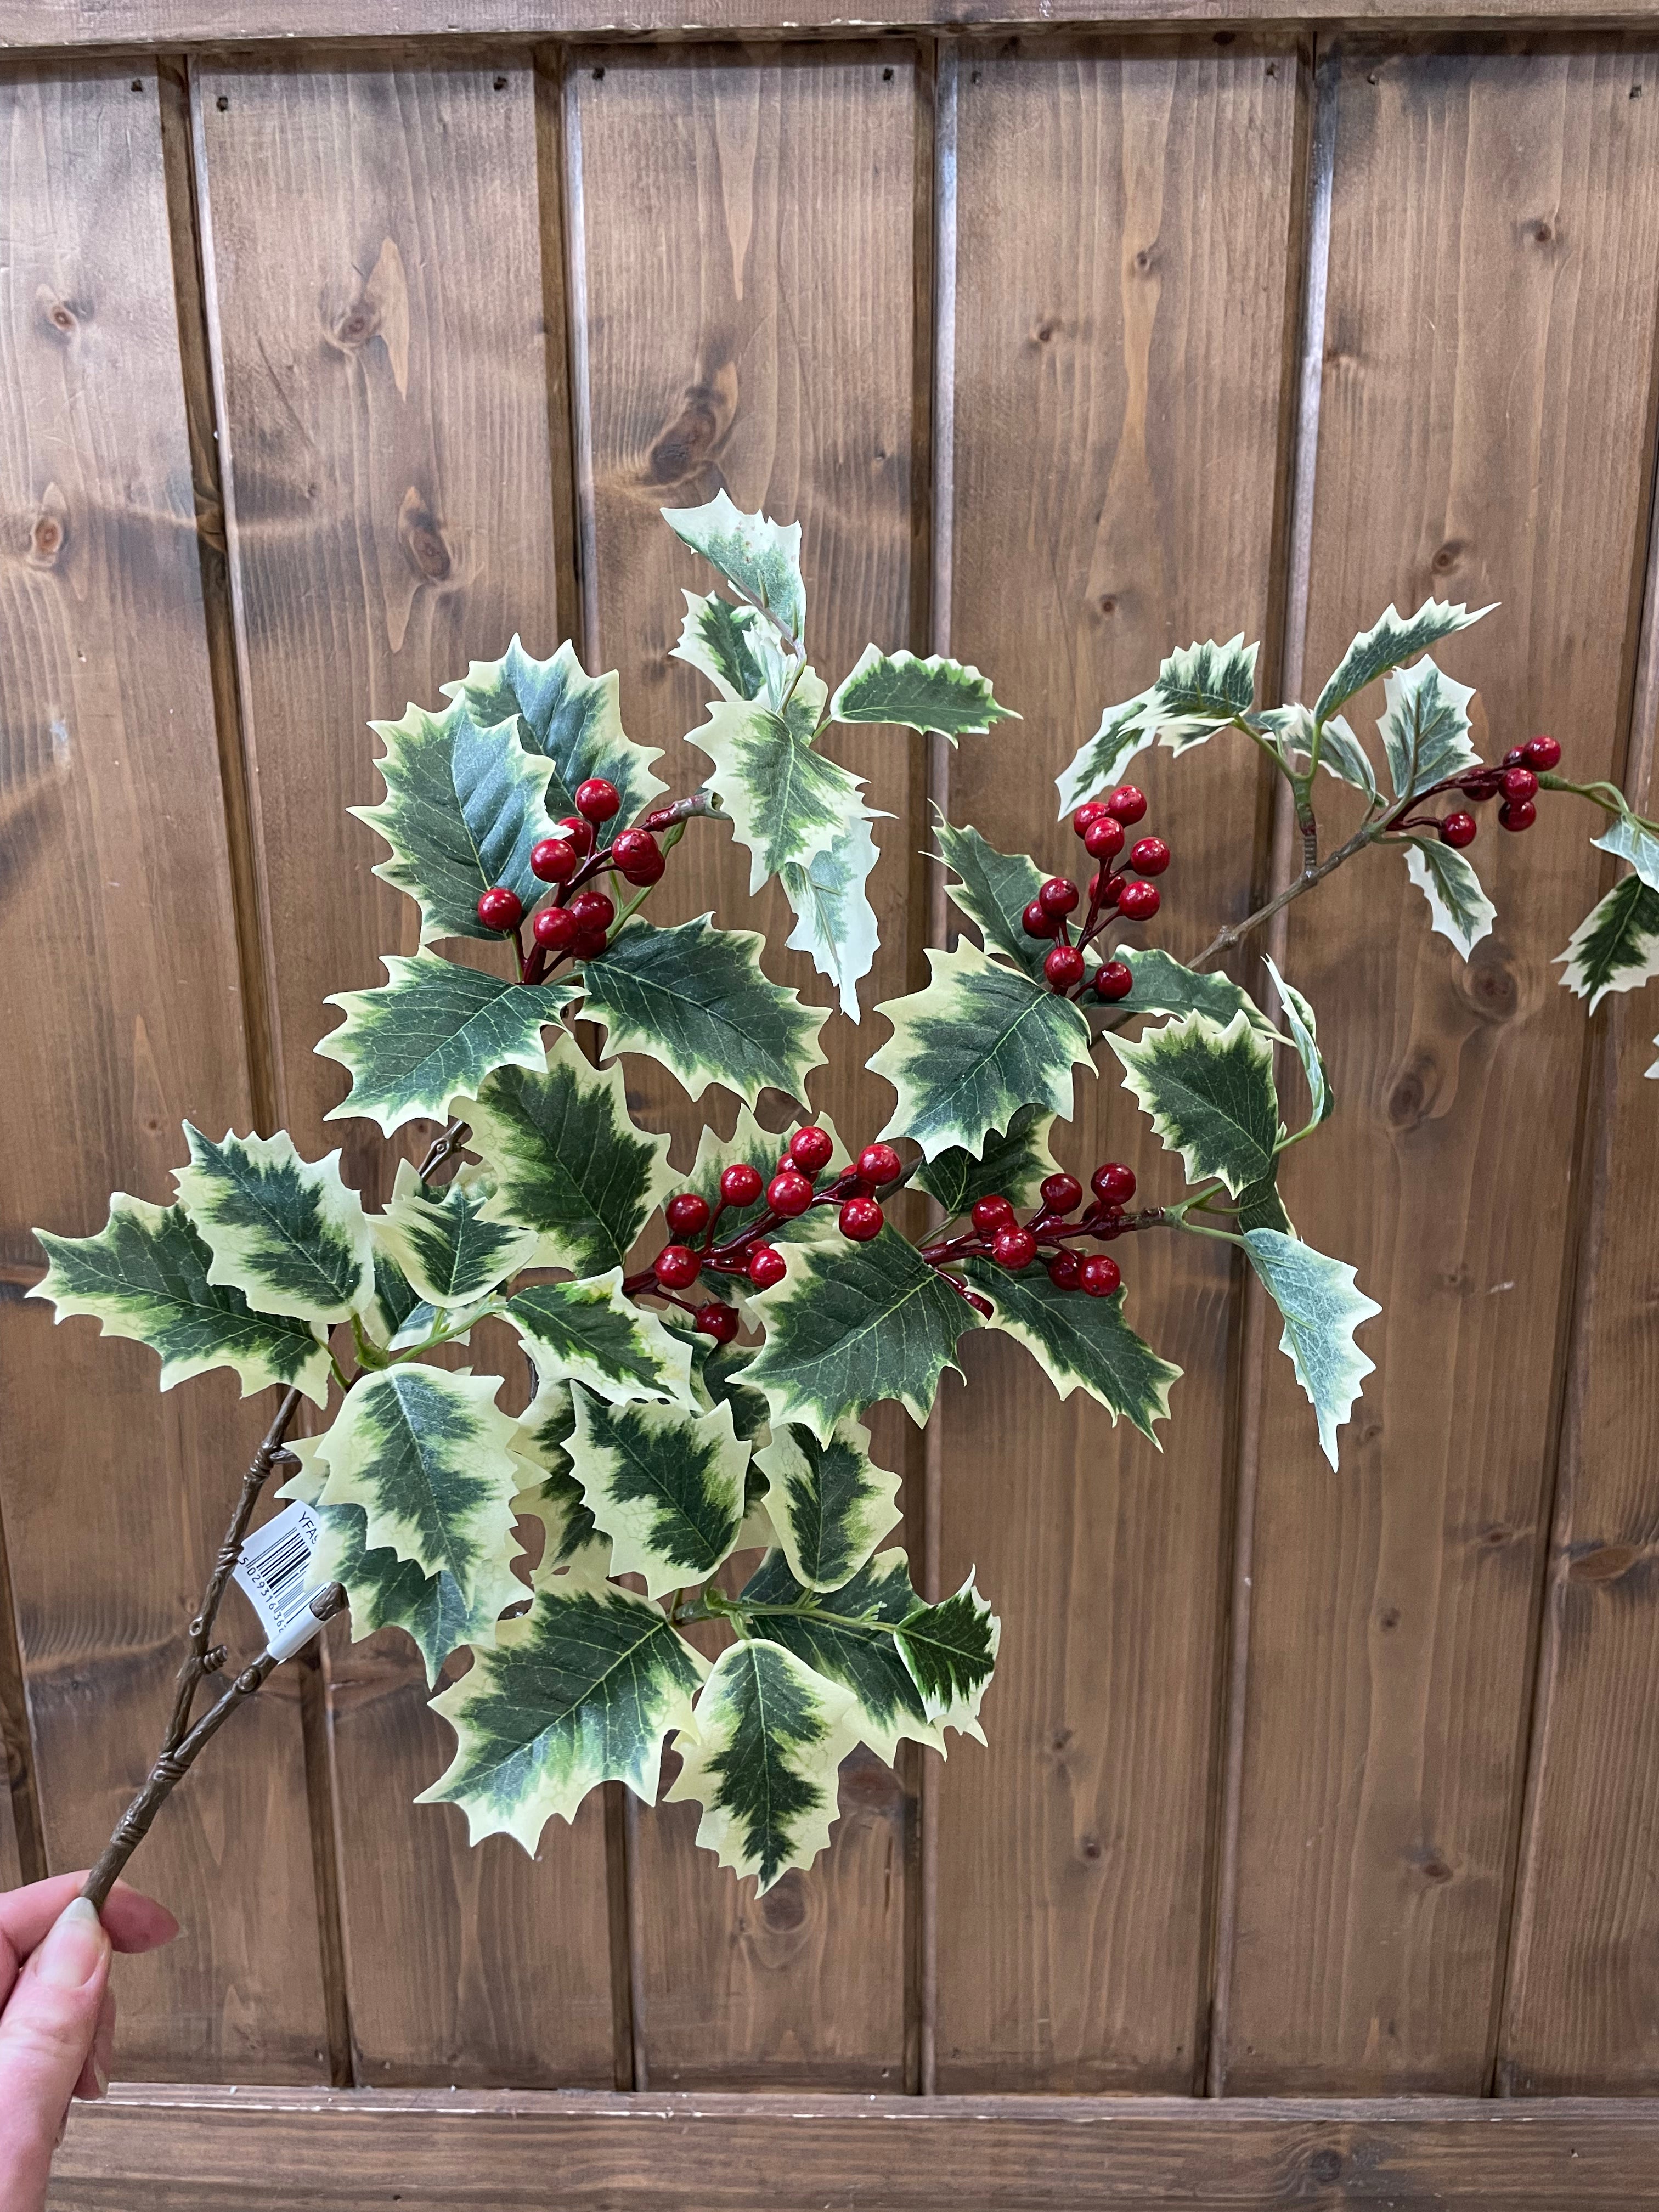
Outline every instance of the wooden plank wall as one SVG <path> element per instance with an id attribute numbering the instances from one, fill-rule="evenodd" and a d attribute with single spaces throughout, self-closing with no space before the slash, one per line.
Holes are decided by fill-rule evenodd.
<path id="1" fill-rule="evenodd" d="M 1541 726 L 1651 806 L 1659 656 L 1644 640 L 1659 311 L 1659 53 L 1626 33 L 1346 37 L 1238 30 L 611 49 L 512 43 L 8 64 L 0 74 L 0 1098 L 32 1146 L 0 1226 L 0 1510 L 15 1640 L 0 1635 L 0 1883 L 95 1849 L 155 1735 L 181 1623 L 259 1419 L 210 1382 L 158 1401 L 146 1357 L 29 1305 L 33 1222 L 90 1229 L 112 1186 L 164 1198 L 180 1121 L 290 1128 L 380 1196 L 389 1164 L 364 1125 L 323 1121 L 344 1080 L 311 1046 L 411 926 L 345 806 L 378 795 L 366 728 L 521 635 L 623 670 L 624 719 L 690 788 L 702 687 L 669 653 L 696 569 L 656 517 L 719 489 L 803 523 L 814 653 L 833 678 L 869 637 L 975 660 L 1025 720 L 940 763 L 882 732 L 844 747 L 884 807 L 883 955 L 866 1003 L 915 986 L 938 909 L 923 847 L 929 801 L 1057 866 L 1074 857 L 1049 781 L 1100 714 L 1193 635 L 1260 635 L 1264 696 L 1301 663 L 1310 690 L 1361 623 L 1430 593 L 1504 605 L 1443 658 L 1480 696 L 1493 751 Z M 409 1799 L 447 1755 L 406 1643 L 333 1632 L 319 1663 L 280 1676 L 160 1825 L 143 1878 L 187 1908 L 185 1941 L 125 1973 L 122 2072 L 296 2083 L 1516 2095 L 1642 2092 L 1659 2057 L 1659 1896 L 1648 1869 L 1659 1793 L 1651 1048 L 1639 1006 L 1584 1019 L 1549 963 L 1604 878 L 1577 818 L 1479 853 L 1504 919 L 1466 970 L 1384 857 L 1362 863 L 1289 917 L 1288 971 L 1328 1013 L 1339 1117 L 1287 1174 L 1291 1212 L 1388 1309 L 1364 1341 L 1377 1364 L 1334 1476 L 1316 1451 L 1305 1405 L 1224 1261 L 1135 1251 L 1133 1312 L 1185 1370 L 1163 1454 L 1042 1389 L 1016 1352 L 981 1343 L 927 1440 L 883 1416 L 914 1553 L 946 1585 L 975 1565 L 1006 1626 L 987 1750 L 848 1770 L 832 1852 L 759 1903 L 692 1847 L 693 1816 L 591 1807 L 529 1858 Z M 1158 939 L 1190 953 L 1273 873 L 1272 805 L 1251 762 L 1224 745 L 1141 769 L 1176 853 Z M 1085 1083 L 1062 1156 L 1168 1176 L 1118 1089 Z M 884 1032 L 835 1018 L 817 1105 L 863 1138 L 887 1109 L 860 1063 Z M 744 920 L 743 869 L 709 836 L 674 896 Z M 645 1065 L 628 1066 L 636 1109 L 688 1144 L 694 1122 Z"/>

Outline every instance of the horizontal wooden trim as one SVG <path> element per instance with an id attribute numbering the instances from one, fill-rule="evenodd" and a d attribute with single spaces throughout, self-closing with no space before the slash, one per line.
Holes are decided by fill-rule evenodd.
<path id="1" fill-rule="evenodd" d="M 331 2212 L 386 2205 L 588 2211 L 638 2204 L 656 2212 L 876 2212 L 1108 2207 L 1178 2204 L 1189 2209 L 1343 2204 L 1608 2208 L 1659 2204 L 1659 2101 L 1396 2099 L 1370 2100 L 995 2098 L 224 2088 L 118 2084 L 105 2105 L 75 2106 L 50 2200 L 52 2212 L 106 2212 L 142 2203 L 148 2212 L 218 2212 L 287 2203 Z"/>

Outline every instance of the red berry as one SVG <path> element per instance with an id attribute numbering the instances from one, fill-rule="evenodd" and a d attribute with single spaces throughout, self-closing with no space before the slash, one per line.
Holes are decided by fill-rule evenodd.
<path id="1" fill-rule="evenodd" d="M 1501 775 L 1494 773 L 1474 779 L 1463 787 L 1465 796 L 1472 801 L 1480 802 L 1488 800 L 1498 796 L 1501 787 Z"/>
<path id="2" fill-rule="evenodd" d="M 879 1202 L 872 1196 L 856 1196 L 849 1199 L 842 1206 L 839 1214 L 839 1224 L 842 1233 L 852 1241 L 863 1242 L 874 1238 L 883 1228 L 884 1217 Z"/>
<path id="3" fill-rule="evenodd" d="M 1147 811 L 1147 802 L 1144 794 L 1139 788 L 1130 785 L 1123 785 L 1107 796 L 1105 805 L 1109 813 L 1126 824 L 1133 823 L 1141 819 Z"/>
<path id="4" fill-rule="evenodd" d="M 1054 877 L 1044 881 L 1038 894 L 1038 902 L 1045 913 L 1057 916 L 1069 915 L 1079 903 L 1079 893 L 1075 883 L 1067 878 Z"/>
<path id="5" fill-rule="evenodd" d="M 708 1227 L 711 1216 L 711 1209 L 707 1200 L 700 1194 L 687 1191 L 678 1194 L 670 1199 L 665 1210 L 665 1218 L 671 1230 L 681 1237 L 696 1236 Z"/>
<path id="6" fill-rule="evenodd" d="M 1046 1177 L 1041 1184 L 1041 1195 L 1045 1210 L 1052 1214 L 1063 1215 L 1071 1213 L 1082 1200 L 1082 1186 L 1076 1178 L 1062 1171 Z"/>
<path id="7" fill-rule="evenodd" d="M 1529 800 L 1534 798 L 1539 787 L 1537 776 L 1529 768 L 1522 767 L 1507 770 L 1502 777 L 1502 788 L 1506 798 L 1511 800 Z"/>
<path id="8" fill-rule="evenodd" d="M 1135 1174 L 1126 1164 L 1108 1162 L 1098 1166 L 1091 1179 L 1091 1186 L 1097 1197 L 1108 1206 L 1121 1206 L 1134 1196 L 1137 1186 Z"/>
<path id="9" fill-rule="evenodd" d="M 495 887 L 483 892 L 477 903 L 479 921 L 490 931 L 505 933 L 514 930 L 522 920 L 523 908 L 519 896 L 509 888 Z"/>
<path id="10" fill-rule="evenodd" d="M 1017 1273 L 1028 1267 L 1036 1257 L 1037 1249 L 1036 1240 L 1029 1230 L 1017 1224 L 998 1230 L 993 1240 L 991 1255 L 1000 1265 Z"/>
<path id="11" fill-rule="evenodd" d="M 1122 885 L 1121 879 L 1115 876 L 1097 874 L 1091 878 L 1088 887 L 1091 906 L 1109 910 L 1118 904 Z"/>
<path id="12" fill-rule="evenodd" d="M 1098 1297 L 1110 1297 L 1119 1288 L 1121 1278 L 1119 1265 L 1109 1255 L 1096 1254 L 1084 1261 L 1081 1270 L 1081 1286 L 1088 1295 Z"/>
<path id="13" fill-rule="evenodd" d="M 834 1141 L 829 1133 L 821 1127 L 810 1124 L 796 1131 L 788 1143 L 788 1155 L 794 1166 L 808 1176 L 815 1176 L 829 1165 L 834 1149 Z"/>
<path id="14" fill-rule="evenodd" d="M 1171 857 L 1170 849 L 1165 841 L 1157 836 L 1150 836 L 1138 841 L 1131 849 L 1130 863 L 1142 876 L 1155 876 L 1167 869 Z"/>
<path id="15" fill-rule="evenodd" d="M 1520 832 L 1532 826 L 1536 817 L 1536 808 L 1533 801 L 1528 799 L 1505 799 L 1500 805 L 1498 817 L 1501 826 L 1510 831 Z"/>
<path id="16" fill-rule="evenodd" d="M 639 828 L 630 828 L 619 832 L 612 841 L 610 849 L 612 860 L 624 872 L 642 860 L 648 864 L 651 859 L 661 859 L 660 850 L 652 833 Z"/>
<path id="17" fill-rule="evenodd" d="M 551 952 L 560 953 L 570 950 L 578 933 L 578 924 L 568 908 L 554 906 L 540 908 L 532 920 L 532 935 L 537 945 Z"/>
<path id="18" fill-rule="evenodd" d="M 1124 884 L 1118 902 L 1119 911 L 1127 919 L 1133 921 L 1148 920 L 1157 913 L 1161 902 L 1160 895 L 1156 886 L 1149 883 L 1131 880 Z"/>
<path id="19" fill-rule="evenodd" d="M 1515 746 L 1505 753 L 1501 764 L 1504 769 L 1508 769 L 1523 765 L 1525 762 L 1525 746 Z"/>
<path id="20" fill-rule="evenodd" d="M 670 1243 L 659 1253 L 654 1264 L 655 1274 L 659 1284 L 668 1288 L 677 1290 L 687 1287 L 698 1277 L 701 1264 L 697 1255 L 684 1244 Z"/>
<path id="21" fill-rule="evenodd" d="M 539 880 L 554 883 L 564 883 L 574 872 L 579 857 L 574 846 L 562 837 L 554 836 L 540 840 L 532 849 L 531 869 Z"/>
<path id="22" fill-rule="evenodd" d="M 1526 764 L 1534 769 L 1541 772 L 1552 770 L 1559 765 L 1562 750 L 1558 741 L 1549 735 L 1540 735 L 1528 741 L 1523 749 Z"/>
<path id="23" fill-rule="evenodd" d="M 1015 1222 L 1014 1208 L 1006 1196 L 993 1194 L 983 1196 L 974 1202 L 970 1216 L 974 1228 L 982 1235 L 993 1234 Z"/>
<path id="24" fill-rule="evenodd" d="M 1478 824 L 1474 817 L 1466 811 L 1455 811 L 1443 818 L 1439 826 L 1440 842 L 1460 849 L 1473 842 L 1478 833 Z"/>
<path id="25" fill-rule="evenodd" d="M 606 945 L 606 934 L 603 927 L 587 927 L 578 929 L 572 950 L 575 957 L 580 959 L 591 959 L 603 953 Z"/>
<path id="26" fill-rule="evenodd" d="M 1065 1249 L 1056 1254 L 1048 1261 L 1047 1270 L 1051 1282 L 1062 1290 L 1073 1290 L 1079 1285 L 1084 1263 L 1081 1255 L 1073 1250 Z"/>
<path id="27" fill-rule="evenodd" d="M 1094 822 L 1102 817 L 1105 811 L 1103 803 L 1098 800 L 1090 800 L 1078 808 L 1073 816 L 1073 828 L 1078 836 L 1082 839 Z"/>
<path id="28" fill-rule="evenodd" d="M 1045 975 L 1051 987 L 1057 991 L 1067 990 L 1082 980 L 1086 967 L 1082 951 L 1072 945 L 1056 945 L 1046 955 L 1043 964 Z"/>
<path id="29" fill-rule="evenodd" d="M 1127 836 L 1122 823 L 1114 814 L 1103 812 L 1091 823 L 1084 836 L 1085 848 L 1092 859 L 1102 860 L 1114 857 L 1121 850 Z"/>
<path id="30" fill-rule="evenodd" d="M 728 1166 L 720 1173 L 720 1196 L 729 1206 L 747 1206 L 759 1198 L 763 1187 L 763 1176 L 752 1164 L 738 1161 Z"/>
<path id="31" fill-rule="evenodd" d="M 902 1171 L 902 1163 L 895 1149 L 885 1143 L 877 1142 L 865 1148 L 859 1156 L 857 1165 L 860 1176 L 874 1188 L 881 1188 L 896 1180 Z"/>
<path id="32" fill-rule="evenodd" d="M 1060 924 L 1057 918 L 1049 915 L 1041 904 L 1040 899 L 1034 899 L 1026 905 L 1022 914 L 1022 924 L 1026 933 L 1036 939 L 1053 938 L 1057 933 Z"/>
<path id="33" fill-rule="evenodd" d="M 580 928 L 606 929 L 615 918 L 615 904 L 607 894 L 593 888 L 579 891 L 568 904 Z"/>
<path id="34" fill-rule="evenodd" d="M 592 851 L 593 844 L 593 827 L 579 815 L 562 819 L 554 826 L 556 836 L 570 843 L 579 856 L 586 855 Z"/>
<path id="35" fill-rule="evenodd" d="M 1111 961 L 1103 964 L 1095 977 L 1093 987 L 1097 997 L 1105 1001 L 1118 1001 L 1127 996 L 1133 988 L 1133 980 L 1132 970 L 1127 963 L 1120 961 Z"/>
<path id="36" fill-rule="evenodd" d="M 772 1212 L 784 1218 L 793 1218 L 805 1212 L 812 1202 L 813 1185 L 806 1177 L 792 1168 L 775 1174 L 767 1187 L 767 1202 Z"/>
<path id="37" fill-rule="evenodd" d="M 740 1321 L 735 1309 L 716 1301 L 711 1301 L 700 1306 L 694 1316 L 694 1324 L 697 1331 L 722 1344 L 730 1342 L 738 1334 Z"/>
<path id="38" fill-rule="evenodd" d="M 607 778 L 597 777 L 586 780 L 579 786 L 574 794 L 575 805 L 580 814 L 590 823 L 598 823 L 609 820 L 620 810 L 621 799 L 617 789 Z"/>
<path id="39" fill-rule="evenodd" d="M 750 1255 L 748 1268 L 749 1279 L 757 1289 L 765 1290 L 781 1281 L 787 1271 L 784 1255 L 775 1247 L 762 1243 Z"/>
<path id="40" fill-rule="evenodd" d="M 659 882 L 665 871 L 665 860 L 660 851 L 654 851 L 650 854 L 641 858 L 619 870 L 625 881 L 636 887 L 647 887 Z"/>

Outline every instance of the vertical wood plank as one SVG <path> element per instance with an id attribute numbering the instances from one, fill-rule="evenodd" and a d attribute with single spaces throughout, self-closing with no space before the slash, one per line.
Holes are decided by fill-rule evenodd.
<path id="1" fill-rule="evenodd" d="M 1274 580 L 1299 181 L 1298 62 L 1290 46 L 1209 43 L 1151 50 L 964 48 L 957 63 L 956 363 L 951 651 L 984 667 L 1024 718 L 1015 742 L 965 739 L 950 765 L 951 815 L 1066 873 L 1082 863 L 1050 781 L 1110 703 L 1139 690 L 1170 649 L 1205 635 L 1265 636 L 1262 682 L 1273 684 Z M 990 1750 L 963 1745 L 938 1788 L 938 2088 L 1189 2090 L 1201 2070 L 1210 1829 L 1223 1651 L 1237 1285 L 1224 1257 L 1141 1241 L 1121 1251 L 1133 1323 L 1182 1367 L 1164 1457 L 1079 1395 L 1064 1405 L 1012 1344 L 971 1340 L 968 1391 L 948 1377 L 940 1414 L 942 1586 L 953 1588 L 972 1565 L 1005 1622 L 999 1679 L 986 1714 Z M 1190 957 L 1224 920 L 1246 912 L 1261 852 L 1255 763 L 1224 742 L 1175 769 L 1166 754 L 1135 764 L 1176 856 L 1154 937 Z M 1176 1176 L 1110 1074 L 1080 1083 L 1076 1123 L 1057 1133 L 1061 1158 L 1085 1177 L 1103 1157 L 1130 1160 L 1154 1199 Z"/>
<path id="2" fill-rule="evenodd" d="M 158 1396 L 154 1356 L 76 1322 L 54 1335 L 47 1310 L 21 1297 L 40 1270 L 32 1224 L 83 1233 L 101 1225 L 112 1186 L 164 1200 L 180 1152 L 179 1119 L 248 1126 L 241 1000 L 180 366 L 156 76 L 153 68 L 95 66 L 9 76 L 0 86 L 0 204 L 5 206 L 7 279 L 0 295 L 0 744 L 3 746 L 5 896 L 0 906 L 0 1016 L 7 1122 L 28 1142 L 27 1172 L 8 1182 L 0 1322 L 0 1486 L 49 1862 L 59 1869 L 88 1863 L 144 1771 L 166 1718 L 180 1640 L 267 1407 L 240 1405 L 223 1375 Z M 200 2078 L 327 2079 L 327 2065 L 300 1723 L 293 1684 L 279 1677 L 226 1736 L 160 1820 L 137 1875 L 178 1908 L 189 1932 L 170 1950 L 124 1969 L 118 2071 Z"/>
<path id="3" fill-rule="evenodd" d="M 866 642 L 922 644 L 914 632 L 917 352 L 914 335 L 919 84 L 914 52 L 895 43 L 878 49 L 580 53 L 570 66 L 578 357 L 584 364 L 589 633 L 601 665 L 621 666 L 629 732 L 666 749 L 659 769 L 677 793 L 699 787 L 708 763 L 681 734 L 702 721 L 707 685 L 670 654 L 684 612 L 681 589 L 709 590 L 713 577 L 671 536 L 658 511 L 728 492 L 738 505 L 803 523 L 809 641 L 817 668 L 833 683 Z M 667 1808 L 633 1823 L 642 2045 L 653 2087 L 707 2081 L 896 2087 L 903 2069 L 907 1874 L 913 1795 L 890 1771 L 861 1754 L 843 1773 L 842 1818 L 828 1855 L 759 1900 L 693 1847 L 695 1808 Z M 850 1142 L 868 1139 L 891 1110 L 886 1088 L 861 1072 L 880 1030 L 867 1007 L 908 987 L 923 933 L 916 883 L 925 757 L 919 742 L 887 730 L 832 732 L 828 749 L 871 781 L 872 803 L 891 810 L 872 890 L 883 939 L 859 1029 L 836 1013 L 823 1033 L 831 1066 L 813 1079 L 814 1104 L 832 1113 Z M 694 823 L 652 906 L 660 919 L 716 909 L 723 921 L 766 931 L 768 971 L 822 1005 L 829 994 L 806 959 L 781 949 L 791 921 L 775 890 L 747 901 L 747 859 L 716 824 Z M 689 1142 L 702 1115 L 642 1062 L 626 1067 L 637 1112 Z M 882 1416 L 876 1446 L 890 1467 L 905 1464 L 908 1423 Z"/>
<path id="4" fill-rule="evenodd" d="M 1548 810 L 1534 836 L 1507 839 L 1488 816 L 1475 853 L 1500 918 L 1467 968 L 1427 927 L 1420 899 L 1388 855 L 1372 855 L 1290 912 L 1287 971 L 1330 1023 L 1336 1119 L 1287 1169 L 1286 1203 L 1308 1240 L 1351 1260 L 1385 1313 L 1364 1340 L 1376 1364 L 1333 1476 L 1286 1362 L 1267 1354 L 1227 2088 L 1236 2091 L 1479 2091 L 1492 2065 L 1553 1444 L 1585 1024 L 1549 963 L 1592 898 L 1599 871 L 1583 823 Z M 1653 55 L 1613 40 L 1575 51 L 1443 52 L 1396 58 L 1355 47 L 1340 68 L 1308 659 L 1310 685 L 1389 599 L 1413 607 L 1428 593 L 1502 607 L 1442 657 L 1480 693 L 1480 740 L 1491 755 L 1540 727 L 1559 732 L 1578 777 L 1615 771 L 1628 700 L 1647 497 L 1659 196 Z M 1380 695 L 1349 717 L 1369 732 Z"/>
<path id="5" fill-rule="evenodd" d="M 344 1143 L 346 1173 L 373 1201 L 388 1191 L 394 1159 L 368 1122 L 323 1123 L 345 1087 L 343 1071 L 310 1051 L 334 1019 L 325 994 L 380 980 L 378 954 L 415 948 L 416 909 L 369 872 L 383 848 L 345 809 L 380 796 L 366 719 L 437 701 L 439 683 L 500 652 L 516 629 L 532 652 L 549 653 L 559 640 L 533 70 L 527 58 L 476 53 L 461 62 L 207 66 L 196 77 L 195 117 L 238 627 L 265 903 L 280 1103 L 302 1150 Z M 331 1748 L 338 1794 L 342 1898 L 357 2069 L 365 2081 L 608 2083 L 612 2075 L 605 1862 L 599 1808 L 548 1834 L 536 1863 L 501 1838 L 470 1852 L 461 1818 L 407 1802 L 449 1759 L 451 1733 L 426 1710 L 424 1675 L 407 1639 L 391 1632 L 357 1645 L 331 1644 Z"/>

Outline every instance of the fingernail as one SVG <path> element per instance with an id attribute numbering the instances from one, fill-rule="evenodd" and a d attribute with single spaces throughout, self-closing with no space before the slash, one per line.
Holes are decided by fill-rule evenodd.
<path id="1" fill-rule="evenodd" d="M 77 1898 L 68 1906 L 51 1929 L 35 1956 L 34 1971 L 47 1984 L 68 1990 L 81 1990 L 95 1976 L 109 1954 L 109 1941 L 93 1905 L 84 1898 Z"/>

